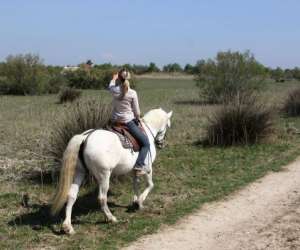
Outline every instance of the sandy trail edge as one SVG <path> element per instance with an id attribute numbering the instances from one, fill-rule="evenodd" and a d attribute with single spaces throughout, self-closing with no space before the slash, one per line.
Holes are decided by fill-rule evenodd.
<path id="1" fill-rule="evenodd" d="M 222 201 L 210 203 L 204 206 L 197 212 L 180 220 L 175 226 L 164 226 L 158 233 L 143 237 L 128 247 L 123 249 L 130 250 L 142 250 L 187 249 L 214 249 L 212 250 L 225 249 L 300 249 L 300 157 L 296 161 L 286 166 L 281 172 L 271 173 L 230 196 Z"/>

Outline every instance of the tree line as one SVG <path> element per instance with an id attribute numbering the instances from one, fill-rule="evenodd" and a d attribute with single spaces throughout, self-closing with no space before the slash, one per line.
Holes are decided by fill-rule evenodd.
<path id="1" fill-rule="evenodd" d="M 183 67 L 178 63 L 171 63 L 159 68 L 153 61 L 146 65 L 129 64 L 119 65 L 114 65 L 110 63 L 96 64 L 92 66 L 92 62 L 89 59 L 86 63 L 79 64 L 76 70 L 66 70 L 61 66 L 45 65 L 42 59 L 38 55 L 30 54 L 9 55 L 4 62 L 0 62 L 0 94 L 32 95 L 58 93 L 62 87 L 68 87 L 84 89 L 100 89 L 105 87 L 111 78 L 112 73 L 124 67 L 130 71 L 137 75 L 159 72 L 166 73 L 182 73 L 194 75 L 199 85 L 199 82 L 209 82 L 211 85 L 211 76 L 216 70 L 216 66 L 222 67 L 222 63 L 232 63 L 230 67 L 225 69 L 228 73 L 234 67 L 245 67 L 245 65 L 239 64 L 240 60 L 244 59 L 259 70 L 258 75 L 267 77 L 273 79 L 278 82 L 294 79 L 300 80 L 300 68 L 296 67 L 292 69 L 283 69 L 279 67 L 273 69 L 265 66 L 256 61 L 254 57 L 249 51 L 244 53 L 227 51 L 228 52 L 219 52 L 215 59 L 199 60 L 193 65 L 188 63 Z M 227 80 L 214 78 L 214 83 L 217 87 L 219 81 L 225 81 Z M 243 84 L 241 79 L 231 79 L 240 83 L 237 84 Z M 134 77 L 131 81 L 132 86 L 136 84 Z"/>

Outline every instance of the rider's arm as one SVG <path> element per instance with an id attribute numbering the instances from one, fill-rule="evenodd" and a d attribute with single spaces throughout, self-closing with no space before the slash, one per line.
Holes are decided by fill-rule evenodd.
<path id="1" fill-rule="evenodd" d="M 116 95 L 120 94 L 120 86 L 118 85 L 116 85 L 116 81 L 117 77 L 118 76 L 114 75 L 108 86 L 108 90 L 113 94 L 118 94 Z"/>
<path id="2" fill-rule="evenodd" d="M 137 94 L 135 93 L 133 97 L 132 106 L 133 112 L 135 116 L 135 118 L 140 119 L 140 109 L 139 105 L 138 98 Z"/>

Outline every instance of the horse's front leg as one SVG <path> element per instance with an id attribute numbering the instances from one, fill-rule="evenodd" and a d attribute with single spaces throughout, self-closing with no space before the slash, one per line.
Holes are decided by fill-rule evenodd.
<path id="1" fill-rule="evenodd" d="M 99 192 L 98 199 L 101 206 L 101 208 L 109 222 L 113 222 L 113 223 L 117 222 L 117 220 L 115 216 L 114 217 L 108 207 L 107 202 L 107 193 L 109 188 L 109 184 L 111 173 L 109 170 L 105 171 L 101 174 L 99 176 Z"/>
<path id="2" fill-rule="evenodd" d="M 140 209 L 144 208 L 143 207 L 143 203 L 152 189 L 153 189 L 154 186 L 152 178 L 152 171 L 151 169 L 150 173 L 145 175 L 147 185 L 146 188 L 140 196 L 138 198 L 138 202 L 137 200 Z"/>
<path id="3" fill-rule="evenodd" d="M 134 190 L 133 203 L 134 203 L 138 204 L 139 188 L 139 184 L 140 180 L 138 176 L 134 174 L 133 175 L 133 192 Z"/>
<path id="4" fill-rule="evenodd" d="M 85 171 L 81 165 L 79 163 L 76 169 L 76 170 L 73 183 L 70 188 L 68 195 L 68 199 L 66 207 L 66 216 L 64 221 L 62 227 L 65 233 L 70 234 L 74 234 L 75 232 L 71 223 L 72 208 L 77 198 L 79 190 L 79 188 L 83 181 L 85 176 Z"/>

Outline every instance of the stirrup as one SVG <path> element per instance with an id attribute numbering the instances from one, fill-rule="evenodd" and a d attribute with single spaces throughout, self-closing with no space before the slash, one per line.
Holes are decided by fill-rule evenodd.
<path id="1" fill-rule="evenodd" d="M 133 169 L 135 172 L 136 176 L 141 176 L 143 175 L 148 174 L 150 173 L 149 169 L 148 171 L 146 166 L 140 166 L 136 165 L 136 167 L 135 165 Z"/>

